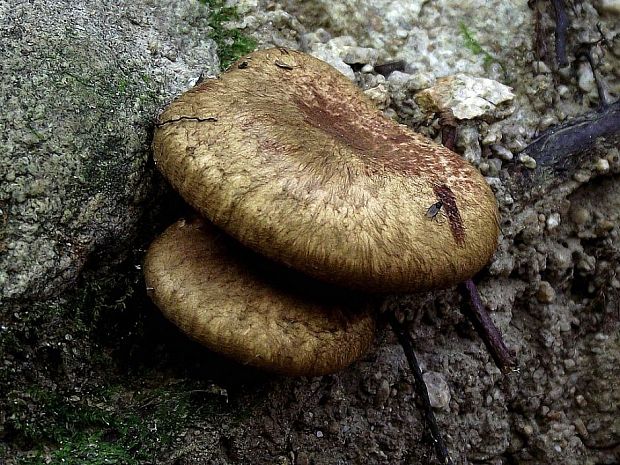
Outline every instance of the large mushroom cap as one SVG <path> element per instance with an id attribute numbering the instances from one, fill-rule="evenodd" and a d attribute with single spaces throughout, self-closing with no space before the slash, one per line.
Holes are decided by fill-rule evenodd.
<path id="1" fill-rule="evenodd" d="M 324 62 L 302 53 L 279 48 L 254 52 L 238 62 L 219 79 L 207 80 L 173 102 L 161 115 L 154 139 L 154 156 L 158 167 L 187 201 L 218 226 L 252 249 L 318 278 L 347 286 L 382 292 L 416 291 L 449 286 L 472 276 L 486 264 L 496 248 L 498 233 L 497 208 L 494 196 L 480 173 L 456 154 L 384 116 L 346 77 Z"/>
<path id="2" fill-rule="evenodd" d="M 245 364 L 289 375 L 319 375 L 340 370 L 361 356 L 369 347 L 374 336 L 375 324 L 369 300 L 315 281 L 300 274 L 275 265 L 247 250 L 202 220 L 181 221 L 169 227 L 150 247 L 144 265 L 145 279 L 151 298 L 164 314 L 184 332 L 207 347 Z"/>

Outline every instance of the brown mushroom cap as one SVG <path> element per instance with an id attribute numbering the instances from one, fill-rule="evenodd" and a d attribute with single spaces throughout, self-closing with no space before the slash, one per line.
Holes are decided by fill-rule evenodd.
<path id="1" fill-rule="evenodd" d="M 329 65 L 304 53 L 279 49 L 255 51 L 232 66 L 220 79 L 207 80 L 178 98 L 161 114 L 154 140 L 154 155 L 157 166 L 187 201 L 223 230 L 254 250 L 318 278 L 345 286 L 383 292 L 415 291 L 449 286 L 472 276 L 486 264 L 496 248 L 498 233 L 498 214 L 495 197 L 479 172 L 456 154 L 382 115 L 354 84 Z M 435 219 L 427 213 L 432 205 L 442 205 Z"/>
<path id="2" fill-rule="evenodd" d="M 181 220 L 170 227 L 149 247 L 144 266 L 145 279 L 150 296 L 163 313 L 184 332 L 202 344 L 239 362 L 283 374 L 312 376 L 338 371 L 351 363 L 365 353 L 374 338 L 375 323 L 369 299 L 313 280 L 301 274 L 276 265 L 246 249 L 201 219 L 190 221 Z"/>

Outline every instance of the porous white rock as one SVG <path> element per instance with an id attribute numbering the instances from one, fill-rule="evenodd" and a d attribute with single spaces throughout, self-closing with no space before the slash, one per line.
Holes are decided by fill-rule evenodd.
<path id="1" fill-rule="evenodd" d="M 431 406 L 436 409 L 443 409 L 448 407 L 451 397 L 450 390 L 447 382 L 441 373 L 429 371 L 423 374 L 423 379 L 428 391 Z"/>
<path id="2" fill-rule="evenodd" d="M 435 85 L 416 94 L 415 101 L 428 113 L 450 108 L 457 119 L 472 119 L 489 113 L 496 109 L 499 104 L 512 100 L 514 96 L 510 87 L 490 79 L 474 77 L 463 74 L 458 74 L 438 79 Z"/>

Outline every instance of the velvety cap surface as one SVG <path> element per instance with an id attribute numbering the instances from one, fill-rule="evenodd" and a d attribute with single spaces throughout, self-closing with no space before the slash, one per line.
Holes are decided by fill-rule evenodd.
<path id="1" fill-rule="evenodd" d="M 169 227 L 150 247 L 145 260 L 144 269 L 146 283 L 151 298 L 164 314 L 185 333 L 204 345 L 241 363 L 289 375 L 318 375 L 337 371 L 345 367 L 365 353 L 374 338 L 375 322 L 369 297 L 337 289 L 275 264 L 245 248 L 203 220 L 196 219 L 191 221 L 182 220 Z"/>
<path id="2" fill-rule="evenodd" d="M 455 153 L 389 119 L 376 109 L 355 85 L 328 64 L 303 53 L 279 48 L 252 53 L 235 64 L 220 78 L 205 81 L 176 100 L 161 114 L 153 143 L 156 165 L 185 199 L 212 222 L 250 248 L 315 277 L 341 285 L 380 292 L 409 292 L 449 286 L 471 277 L 487 263 L 495 250 L 499 231 L 495 197 L 479 172 Z"/>

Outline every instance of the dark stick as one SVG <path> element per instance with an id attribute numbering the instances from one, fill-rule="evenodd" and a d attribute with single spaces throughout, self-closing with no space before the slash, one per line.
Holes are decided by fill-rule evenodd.
<path id="1" fill-rule="evenodd" d="M 603 108 L 608 106 L 612 103 L 608 93 L 602 80 L 598 74 L 594 61 L 591 49 L 588 45 L 588 47 L 578 52 L 577 55 L 578 58 L 584 57 L 587 61 L 592 71 L 595 82 L 597 87 L 597 91 L 599 98 L 600 104 Z"/>
<path id="2" fill-rule="evenodd" d="M 515 355 L 508 349 L 503 340 L 501 333 L 492 320 L 489 314 L 486 310 L 480 298 L 477 288 L 471 279 L 459 284 L 459 289 L 463 297 L 468 300 L 469 305 L 464 307 L 464 313 L 472 323 L 480 336 L 483 340 L 495 363 L 502 372 L 508 372 L 516 366 Z"/>
<path id="3" fill-rule="evenodd" d="M 519 197 L 525 201 L 523 205 L 530 205 L 573 177 L 576 171 L 585 166 L 592 166 L 595 160 L 604 156 L 620 144 L 620 100 L 592 112 L 573 119 L 549 129 L 532 141 L 522 152 L 537 160 L 537 167 L 533 170 L 525 168 L 520 164 L 515 163 L 507 165 L 507 175 L 503 180 L 514 198 Z"/>
<path id="4" fill-rule="evenodd" d="M 381 74 L 387 78 L 392 72 L 397 71 L 404 71 L 406 63 L 402 60 L 396 60 L 394 61 L 390 61 L 379 65 L 375 65 L 374 69 L 377 73 Z"/>
<path id="5" fill-rule="evenodd" d="M 155 127 L 161 127 L 167 124 L 183 121 L 209 122 L 216 122 L 218 121 L 217 117 L 207 117 L 201 118 L 203 117 L 185 116 L 180 116 L 180 117 L 160 122 L 155 123 Z"/>
<path id="6" fill-rule="evenodd" d="M 439 122 L 441 129 L 442 141 L 442 145 L 454 152 L 456 139 L 457 131 L 457 123 L 452 111 L 449 107 L 440 112 L 439 117 Z"/>
<path id="7" fill-rule="evenodd" d="M 446 465 L 453 465 L 446 446 L 441 434 L 433 411 L 431 405 L 426 385 L 423 379 L 422 373 L 415 355 L 411 338 L 409 334 L 401 325 L 393 312 L 388 312 L 388 316 L 389 322 L 397 337 L 399 342 L 403 349 L 413 375 L 415 383 L 414 385 L 417 395 L 421 402 L 424 413 L 424 417 L 430 432 L 436 454 L 441 464 Z"/>
<path id="8" fill-rule="evenodd" d="M 504 372 L 508 371 L 516 365 L 514 355 L 509 351 L 504 342 L 501 334 L 499 330 L 494 324 L 488 313 L 483 305 L 476 287 L 471 279 L 459 285 L 460 291 L 470 304 L 468 309 L 463 312 L 472 323 L 485 344 L 497 366 Z M 440 112 L 440 124 L 442 132 L 442 144 L 451 150 L 454 150 L 456 137 L 457 124 L 452 112 L 449 108 Z"/>
<path id="9" fill-rule="evenodd" d="M 566 52 L 566 41 L 567 31 L 569 24 L 569 19 L 565 7 L 564 0 L 551 0 L 555 11 L 555 45 L 556 59 L 560 68 L 566 67 L 568 63 Z"/>

